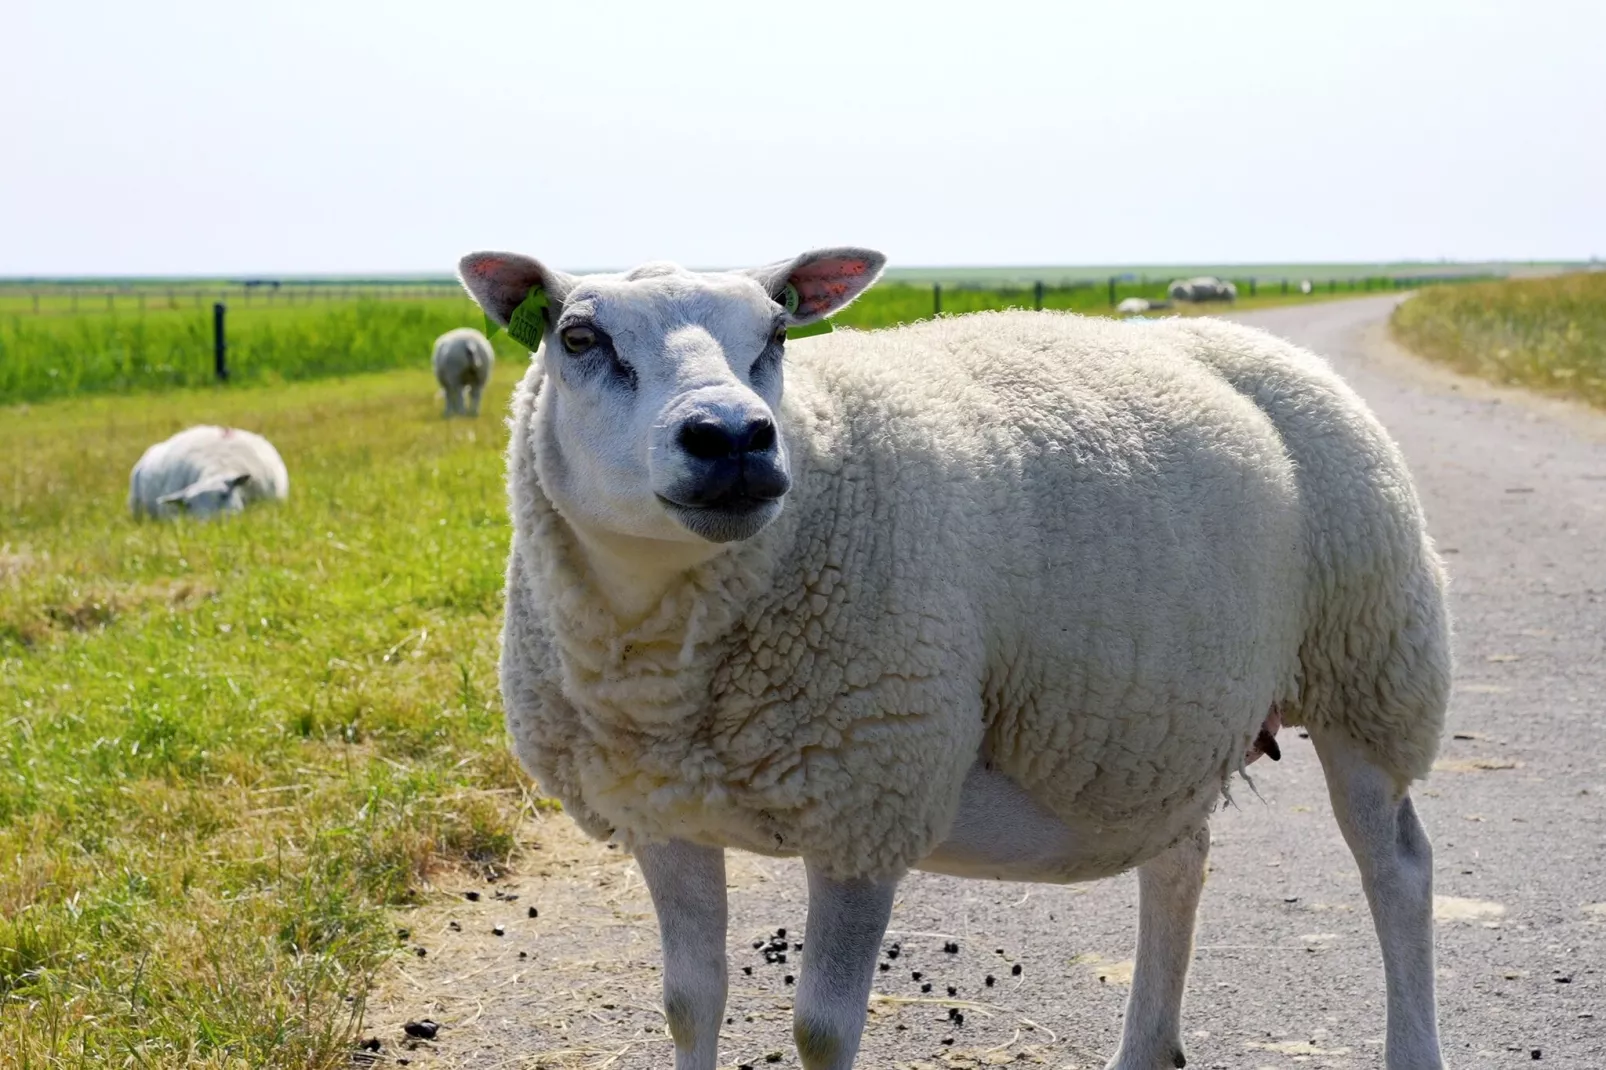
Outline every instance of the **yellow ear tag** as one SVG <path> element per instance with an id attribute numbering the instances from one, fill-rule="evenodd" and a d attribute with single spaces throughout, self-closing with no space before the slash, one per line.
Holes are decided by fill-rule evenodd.
<path id="1" fill-rule="evenodd" d="M 510 336 L 533 352 L 540 347 L 546 328 L 546 311 L 549 303 L 542 287 L 533 287 L 523 301 L 515 308 L 510 317 L 507 330 Z"/>

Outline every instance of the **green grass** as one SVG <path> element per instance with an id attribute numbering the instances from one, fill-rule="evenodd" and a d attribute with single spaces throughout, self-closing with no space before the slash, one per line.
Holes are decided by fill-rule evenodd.
<path id="1" fill-rule="evenodd" d="M 0 315 L 0 403 L 75 396 L 83 393 L 165 389 L 211 383 L 214 372 L 211 310 L 207 308 L 164 308 L 139 311 Z M 414 300 L 336 300 L 275 307 L 231 307 L 226 316 L 230 381 L 237 383 L 279 382 L 406 367 L 427 367 L 433 340 L 451 327 L 482 324 L 482 316 L 467 297 Z M 516 344 L 500 338 L 502 355 L 519 354 Z"/>
<path id="2" fill-rule="evenodd" d="M 1397 338 L 1411 349 L 1487 379 L 1576 397 L 1606 407 L 1606 271 L 1429 289 L 1399 307 L 1390 324 Z"/>
<path id="3" fill-rule="evenodd" d="M 78 313 L 70 312 L 68 291 L 59 288 L 42 297 L 43 312 L 34 315 L 23 291 L 0 287 L 0 403 L 202 386 L 214 378 L 211 300 L 149 287 L 84 296 Z M 341 299 L 339 287 L 259 293 L 247 304 L 238 290 L 227 311 L 228 365 L 232 384 L 275 383 L 425 365 L 434 339 L 450 327 L 483 324 L 479 310 L 465 296 L 431 296 L 423 289 L 396 290 L 396 297 Z M 869 329 L 931 317 L 936 309 L 932 287 L 890 282 L 877 286 L 837 318 L 838 324 Z M 941 310 L 956 313 L 1013 307 L 1033 307 L 1037 299 L 1032 287 L 961 287 L 944 284 Z M 1111 313 L 1108 284 L 1078 282 L 1044 289 L 1043 307 L 1094 314 Z M 1282 294 L 1280 285 L 1268 285 L 1251 297 L 1247 283 L 1241 286 L 1239 308 L 1350 295 L 1385 286 L 1382 278 L 1320 289 L 1310 297 Z M 1164 298 L 1165 281 L 1118 283 L 1116 297 Z M 499 356 L 520 361 L 525 353 L 503 334 L 495 340 Z"/>
<path id="4" fill-rule="evenodd" d="M 427 369 L 250 389 L 176 389 L 161 397 L 91 397 L 0 411 L 0 740 L 0 1067 L 345 1067 L 371 973 L 398 944 L 385 910 L 417 900 L 437 866 L 498 867 L 511 855 L 518 812 L 530 803 L 504 743 L 495 673 L 500 592 L 507 540 L 500 419 L 442 422 Z M 146 445 L 201 420 L 250 426 L 276 442 L 293 476 L 289 502 L 209 525 L 136 523 L 126 515 L 127 471 Z M 487 412 L 498 413 L 517 368 L 500 369 Z"/>

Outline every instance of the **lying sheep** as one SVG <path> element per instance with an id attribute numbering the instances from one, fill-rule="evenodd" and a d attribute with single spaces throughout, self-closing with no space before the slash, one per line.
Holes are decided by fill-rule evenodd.
<path id="1" fill-rule="evenodd" d="M 432 360 L 435 376 L 443 391 L 445 404 L 443 416 L 464 413 L 463 395 L 466 388 L 468 396 L 467 415 L 478 416 L 482 391 L 489 380 L 494 366 L 494 350 L 485 335 L 474 328 L 462 327 L 447 332 L 435 341 Z"/>
<path id="2" fill-rule="evenodd" d="M 129 503 L 132 515 L 165 518 L 182 514 L 197 517 L 240 511 L 248 502 L 261 499 L 284 500 L 289 490 L 288 474 L 280 455 L 268 441 L 255 433 L 233 428 L 204 425 L 192 427 L 148 448 L 131 470 Z"/>
<path id="3" fill-rule="evenodd" d="M 1171 300 L 1193 302 L 1220 301 L 1236 301 L 1237 289 L 1234 283 L 1209 276 L 1201 276 L 1186 280 L 1174 280 L 1167 289 Z"/>
<path id="4" fill-rule="evenodd" d="M 1116 308 L 1117 313 L 1129 315 L 1145 313 L 1151 309 L 1151 301 L 1140 297 L 1129 297 L 1121 301 Z"/>
<path id="5" fill-rule="evenodd" d="M 793 1030 L 806 1070 L 851 1066 L 897 882 L 911 868 L 984 879 L 1071 882 L 1139 869 L 1140 941 L 1116 1070 L 1182 1066 L 1180 1007 L 1209 840 L 1207 817 L 1249 759 L 1276 755 L 1281 724 L 1308 729 L 1373 910 L 1387 973 L 1387 1060 L 1391 1069 L 1440 1067 L 1434 999 L 1431 850 L 1406 789 L 1431 766 L 1442 730 L 1450 671 L 1444 584 L 1402 456 L 1360 399 L 1316 356 L 1257 330 L 1211 320 L 1152 320 L 1140 327 L 1059 313 L 987 313 L 788 342 L 787 333 L 844 307 L 876 279 L 884 259 L 870 250 L 833 249 L 752 271 L 700 274 L 657 263 L 620 275 L 572 277 L 512 253 L 474 253 L 460 263 L 464 283 L 497 323 L 518 316 L 537 355 L 515 394 L 508 469 L 514 527 L 500 672 L 510 734 L 520 759 L 590 836 L 611 837 L 634 851 L 658 910 L 665 959 L 664 1002 L 679 1070 L 714 1068 L 726 989 L 724 848 L 803 857 L 811 895 Z"/>

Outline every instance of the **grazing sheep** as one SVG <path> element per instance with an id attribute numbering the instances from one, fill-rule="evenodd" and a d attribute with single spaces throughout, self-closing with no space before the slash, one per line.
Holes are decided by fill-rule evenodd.
<path id="1" fill-rule="evenodd" d="M 1435 758 L 1450 681 L 1444 580 L 1401 455 L 1365 405 L 1318 357 L 1260 331 L 1220 321 L 1164 320 L 1138 326 L 1059 313 L 990 313 L 787 342 L 787 332 L 841 309 L 876 279 L 884 258 L 868 250 L 830 249 L 746 272 L 698 273 L 655 263 L 622 275 L 570 276 L 513 253 L 475 253 L 461 261 L 462 280 L 495 322 L 517 318 L 540 349 L 515 394 L 508 463 L 514 528 L 500 669 L 509 730 L 519 758 L 590 836 L 612 837 L 634 851 L 660 916 L 667 1018 L 681 1070 L 714 1068 L 726 988 L 724 847 L 803 857 L 810 892 L 793 1030 L 806 1070 L 851 1066 L 897 882 L 911 868 L 977 878 L 1069 882 L 1139 869 L 1139 943 L 1117 1070 L 1182 1066 L 1181 1002 L 1209 839 L 1206 821 L 1234 775 L 1262 753 L 1274 758 L 1281 724 L 1308 728 L 1373 910 L 1387 974 L 1389 1068 L 1439 1068 L 1432 948 L 1430 847 L 1407 792 Z"/>
<path id="2" fill-rule="evenodd" d="M 1237 289 L 1234 283 L 1209 276 L 1203 276 L 1185 280 L 1174 280 L 1168 288 L 1168 293 L 1172 300 L 1192 302 L 1221 301 L 1235 302 L 1237 295 Z"/>
<path id="3" fill-rule="evenodd" d="M 434 346 L 432 361 L 435 375 L 443 390 L 445 405 L 443 416 L 464 413 L 463 395 L 466 387 L 468 395 L 467 415 L 478 416 L 482 391 L 489 380 L 494 367 L 494 353 L 491 344 L 484 334 L 474 328 L 462 327 L 449 331 L 438 338 Z"/>
<path id="4" fill-rule="evenodd" d="M 284 500 L 289 490 L 288 474 L 280 455 L 268 441 L 255 433 L 233 428 L 204 425 L 192 427 L 148 448 L 131 470 L 129 506 L 134 516 L 165 518 L 180 515 L 203 517 L 240 511 L 248 502 L 259 499 Z"/>
<path id="5" fill-rule="evenodd" d="M 1301 294 L 1308 295 L 1313 291 L 1313 285 L 1310 279 L 1301 280 L 1299 287 Z"/>

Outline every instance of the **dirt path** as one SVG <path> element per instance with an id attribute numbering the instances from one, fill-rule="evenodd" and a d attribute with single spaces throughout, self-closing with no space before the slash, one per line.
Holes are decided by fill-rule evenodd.
<path id="1" fill-rule="evenodd" d="M 1328 355 L 1403 443 L 1454 578 L 1459 674 L 1448 741 L 1436 775 L 1419 790 L 1419 806 L 1437 849 L 1441 1018 L 1451 1066 L 1606 1068 L 1606 416 L 1472 382 L 1403 354 L 1386 342 L 1382 326 L 1393 297 L 1269 310 L 1240 316 Z M 528 828 L 529 864 L 501 885 L 444 882 L 440 898 L 401 921 L 428 957 L 401 956 L 370 1008 L 383 1059 L 430 1067 L 670 1067 L 673 1052 L 661 1025 L 656 929 L 646 892 L 628 857 L 582 840 L 560 815 Z M 1261 800 L 1246 792 L 1213 822 L 1214 847 L 1185 1019 L 1191 1066 L 1229 1068 L 1379 1068 L 1383 1033 L 1381 967 L 1353 866 L 1334 826 L 1310 744 L 1290 738 L 1283 761 L 1256 776 Z M 916 874 L 904 884 L 887 941 L 900 951 L 879 977 L 860 1066 L 935 1068 L 1023 1063 L 1078 1070 L 1101 1068 L 1117 1042 L 1134 935 L 1136 887 L 1132 876 L 1070 888 L 964 882 Z M 800 940 L 805 906 L 799 865 L 731 855 L 731 1015 L 721 1043 L 722 1066 L 798 1066 L 789 1038 L 790 985 L 797 959 L 770 963 L 753 945 L 786 928 L 788 942 Z M 426 1016 L 443 1023 L 438 1042 L 403 1049 L 400 1024 Z"/>

